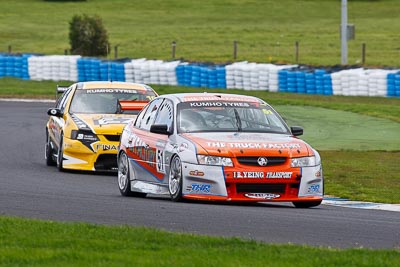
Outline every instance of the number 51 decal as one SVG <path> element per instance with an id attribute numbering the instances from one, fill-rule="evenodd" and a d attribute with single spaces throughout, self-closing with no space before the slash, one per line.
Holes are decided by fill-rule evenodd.
<path id="1" fill-rule="evenodd" d="M 156 162 L 157 172 L 165 174 L 165 168 L 164 155 L 164 151 L 159 149 L 157 149 L 156 152 Z"/>

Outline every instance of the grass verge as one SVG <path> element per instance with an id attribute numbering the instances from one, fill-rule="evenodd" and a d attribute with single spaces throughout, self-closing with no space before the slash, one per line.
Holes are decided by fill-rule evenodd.
<path id="1" fill-rule="evenodd" d="M 196 88 L 179 86 L 153 85 L 152 87 L 160 94 L 187 92 L 217 92 L 234 93 L 252 95 L 262 98 L 272 105 L 284 105 L 307 106 L 311 106 L 352 112 L 365 115 L 392 120 L 400 123 L 400 98 L 367 97 L 355 96 L 332 96 L 286 93 L 277 93 L 265 91 L 254 91 L 218 89 L 200 88 Z M 25 81 L 13 78 L 0 78 L 0 97 L 47 98 L 54 99 L 56 85 L 69 85 L 73 82 L 65 81 L 56 82 L 52 81 Z"/>
<path id="2" fill-rule="evenodd" d="M 11 44 L 13 52 L 29 52 L 49 54 L 64 54 L 64 50 L 69 49 L 68 28 L 73 15 L 98 15 L 103 19 L 103 23 L 108 32 L 112 49 L 118 45 L 118 57 L 123 58 L 153 58 L 167 60 L 171 59 L 171 41 L 177 41 L 176 58 L 184 58 L 191 61 L 204 61 L 222 62 L 233 61 L 233 42 L 238 41 L 237 61 L 245 60 L 259 62 L 281 62 L 296 63 L 295 42 L 299 43 L 299 63 L 313 65 L 335 65 L 340 63 L 340 39 L 339 32 L 341 5 L 340 1 L 330 0 L 287 0 L 283 1 L 267 0 L 260 1 L 242 0 L 211 0 L 197 1 L 175 0 L 155 0 L 149 1 L 131 0 L 46 1 L 40 0 L 1 1 L 0 32 L 0 51 L 6 51 Z M 370 66 L 399 66 L 399 54 L 398 45 L 400 38 L 398 34 L 400 6 L 397 0 L 365 0 L 361 1 L 348 1 L 348 22 L 356 27 L 356 38 L 348 42 L 348 61 L 350 65 L 362 63 L 362 43 L 366 44 L 366 64 Z"/>
<path id="3" fill-rule="evenodd" d="M 173 233 L 146 228 L 137 228 L 125 226 L 114 226 L 110 227 L 81 223 L 58 223 L 50 221 L 29 220 L 6 217 L 0 217 L 0 266 L 136 266 L 271 266 L 279 267 L 290 266 L 326 266 L 372 266 L 399 266 L 400 251 L 396 249 L 386 250 L 321 248 L 289 244 L 273 245 L 233 238 L 222 238 Z"/>

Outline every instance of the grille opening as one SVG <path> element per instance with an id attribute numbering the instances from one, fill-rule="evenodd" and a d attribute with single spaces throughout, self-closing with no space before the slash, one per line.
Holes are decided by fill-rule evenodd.
<path id="1" fill-rule="evenodd" d="M 290 188 L 299 189 L 300 185 L 300 183 L 293 183 L 295 184 L 290 184 Z"/>
<path id="2" fill-rule="evenodd" d="M 236 184 L 236 189 L 237 193 L 285 193 L 285 190 L 286 184 Z"/>
<path id="3" fill-rule="evenodd" d="M 96 170 L 116 170 L 117 168 L 117 158 L 116 154 L 102 154 L 101 156 L 100 154 L 94 166 Z"/>
<path id="4" fill-rule="evenodd" d="M 119 142 L 120 140 L 120 135 L 104 135 L 104 136 L 108 141 Z"/>
<path id="5" fill-rule="evenodd" d="M 237 159 L 240 164 L 252 166 L 261 166 L 258 164 L 258 160 L 259 156 L 255 157 L 237 157 Z M 286 157 L 266 157 L 268 161 L 266 167 L 271 166 L 275 166 L 280 165 L 285 163 L 286 159 Z"/>

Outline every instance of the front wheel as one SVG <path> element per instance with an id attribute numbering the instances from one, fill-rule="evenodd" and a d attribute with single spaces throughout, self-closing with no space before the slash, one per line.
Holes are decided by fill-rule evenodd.
<path id="1" fill-rule="evenodd" d="M 318 206 L 322 203 L 322 200 L 318 200 L 320 201 L 310 201 L 304 202 L 306 201 L 302 202 L 293 202 L 293 205 L 297 208 L 308 208 Z"/>
<path id="2" fill-rule="evenodd" d="M 174 156 L 171 162 L 169 173 L 169 177 L 168 186 L 170 195 L 172 200 L 177 202 L 182 200 L 182 185 L 183 181 L 182 168 L 182 164 L 180 159 L 178 156 Z"/>
<path id="3" fill-rule="evenodd" d="M 48 132 L 46 128 L 46 138 L 45 151 L 45 155 L 46 165 L 49 166 L 55 166 L 56 164 L 53 157 L 53 151 L 51 145 L 50 137 Z"/>
<path id="4" fill-rule="evenodd" d="M 57 161 L 57 167 L 59 171 L 64 171 L 63 164 L 63 156 L 64 158 L 63 151 L 63 135 L 61 135 L 60 139 L 59 148 L 58 146 Z"/>
<path id="5" fill-rule="evenodd" d="M 130 178 L 129 162 L 127 154 L 123 151 L 122 151 L 118 158 L 118 185 L 121 195 L 126 196 L 145 197 L 147 193 L 137 192 L 131 191 L 131 182 Z"/>

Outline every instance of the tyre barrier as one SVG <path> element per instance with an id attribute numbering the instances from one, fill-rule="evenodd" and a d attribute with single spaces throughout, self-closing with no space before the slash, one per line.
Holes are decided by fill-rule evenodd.
<path id="1" fill-rule="evenodd" d="M 29 79 L 39 81 L 43 80 L 62 81 L 78 81 L 78 74 L 77 61 L 82 57 L 78 56 L 70 56 L 52 55 L 50 56 L 30 56 L 28 59 L 28 67 Z"/>
<path id="2" fill-rule="evenodd" d="M 178 85 L 194 87 L 213 88 L 226 88 L 226 72 L 225 67 L 221 65 L 217 65 L 197 63 L 193 63 L 181 62 L 176 68 L 176 73 L 177 81 Z"/>
<path id="3" fill-rule="evenodd" d="M 27 80 L 29 80 L 28 65 L 28 59 L 30 56 L 30 54 L 15 55 L 9 54 L 0 54 L 0 78 L 3 77 L 12 77 Z"/>
<path id="4" fill-rule="evenodd" d="M 60 55 L 12 54 L 0 53 L 0 77 L 13 77 L 28 80 L 35 80 L 72 81 L 70 82 L 103 80 L 122 81 L 160 85 L 174 85 L 207 88 L 239 89 L 248 90 L 260 90 L 274 92 L 284 92 L 306 94 L 359 96 L 400 97 L 400 70 L 386 69 L 368 69 L 350 66 L 344 67 L 321 67 L 317 68 L 309 66 L 289 65 L 278 65 L 266 63 L 258 63 L 243 61 L 230 64 L 217 64 L 176 61 L 150 60 L 143 58 L 136 59 L 104 60 L 96 58 L 82 57 L 78 55 Z"/>
<path id="5" fill-rule="evenodd" d="M 131 82 L 151 84 L 170 85 L 178 85 L 176 70 L 177 66 L 181 63 L 179 61 L 165 62 L 161 60 L 147 60 L 143 58 L 141 59 L 134 59 L 129 61 L 124 64 L 124 68 L 125 78 L 127 82 Z"/>

